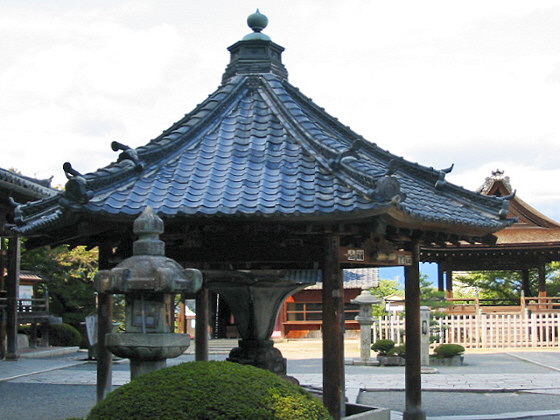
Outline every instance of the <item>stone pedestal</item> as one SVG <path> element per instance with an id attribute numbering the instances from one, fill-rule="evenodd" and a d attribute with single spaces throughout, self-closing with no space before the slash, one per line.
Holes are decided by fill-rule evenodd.
<path id="1" fill-rule="evenodd" d="M 249 364 L 253 366 L 268 370 L 280 375 L 285 375 L 287 370 L 287 362 L 278 349 L 274 347 L 272 340 L 239 340 L 239 347 L 232 349 L 227 360 L 233 362 L 244 364 Z"/>
<path id="2" fill-rule="evenodd" d="M 285 299 L 292 294 L 313 283 L 302 284 L 293 281 L 293 274 L 288 270 L 255 270 L 251 271 L 205 271 L 209 289 L 223 297 L 234 315 L 237 328 L 242 338 L 239 342 L 239 347 L 233 349 L 227 360 L 263 368 L 282 375 L 286 375 L 286 361 L 279 350 L 273 347 L 273 343 L 270 339 L 274 328 L 279 310 Z"/>

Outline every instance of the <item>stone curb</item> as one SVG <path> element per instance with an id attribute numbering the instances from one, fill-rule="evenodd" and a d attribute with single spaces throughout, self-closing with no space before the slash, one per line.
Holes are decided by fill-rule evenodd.
<path id="1" fill-rule="evenodd" d="M 427 417 L 427 420 L 503 420 L 526 419 L 532 419 L 538 417 L 560 416 L 560 410 L 552 410 L 550 411 L 522 412 L 479 415 L 450 416 L 433 416 Z"/>
<path id="2" fill-rule="evenodd" d="M 50 368 L 42 369 L 8 377 L 4 377 L 0 378 L 0 382 L 5 382 L 24 377 L 44 373 L 61 369 L 63 369 L 83 364 L 88 363 L 85 361 L 78 361 L 54 367 Z"/>
<path id="3" fill-rule="evenodd" d="M 560 368 L 555 367 L 527 358 L 526 358 L 522 356 L 510 353 L 505 353 L 510 356 L 526 362 L 534 364 L 545 368 L 559 372 L 560 372 Z"/>
<path id="4" fill-rule="evenodd" d="M 64 347 L 48 349 L 44 350 L 30 351 L 20 354 L 20 358 L 23 359 L 50 357 L 58 356 L 75 353 L 79 352 L 79 347 L 75 346 L 76 347 Z"/>

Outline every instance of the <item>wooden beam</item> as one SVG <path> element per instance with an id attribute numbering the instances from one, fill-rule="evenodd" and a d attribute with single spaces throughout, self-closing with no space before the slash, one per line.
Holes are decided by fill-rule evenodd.
<path id="1" fill-rule="evenodd" d="M 195 336 L 195 361 L 208 361 L 208 338 L 209 330 L 208 332 L 209 318 L 209 293 L 207 288 L 203 286 L 196 296 L 196 313 Z"/>
<path id="2" fill-rule="evenodd" d="M 546 297 L 547 295 L 546 280 L 546 267 L 544 263 L 540 263 L 538 267 L 538 296 L 541 297 Z"/>
<path id="3" fill-rule="evenodd" d="M 418 242 L 412 242 L 412 265 L 405 267 L 405 307 L 406 315 L 405 322 L 407 355 L 405 365 L 405 396 L 406 400 L 405 411 L 403 414 L 403 420 L 425 420 L 426 416 L 421 406 L 421 340 L 420 317 L 420 282 L 419 259 L 419 247 Z"/>
<path id="4" fill-rule="evenodd" d="M 323 322 L 322 326 L 323 340 L 323 401 L 332 416 L 337 420 L 345 416 L 345 403 L 344 390 L 345 386 L 344 367 L 344 345 L 343 334 L 344 312 L 344 294 L 342 272 L 340 268 L 340 239 L 337 234 L 329 233 L 324 237 L 325 249 L 324 260 L 322 266 L 322 316 Z"/>
<path id="5" fill-rule="evenodd" d="M 522 271 L 521 269 L 522 281 L 522 289 L 524 293 L 525 297 L 531 297 L 532 295 L 530 290 L 529 277 L 529 270 L 527 269 L 523 269 Z"/>
<path id="6" fill-rule="evenodd" d="M 17 299 L 19 295 L 20 259 L 20 248 L 21 246 L 19 237 L 12 237 L 8 239 L 8 257 L 7 296 L 7 347 L 5 356 L 6 360 L 15 360 L 19 359 L 19 352 L 17 344 L 18 322 L 18 310 Z"/>
<path id="7" fill-rule="evenodd" d="M 452 300 L 453 296 L 453 271 L 451 270 L 447 270 L 446 273 L 446 288 L 447 292 L 446 297 Z"/>
<path id="8" fill-rule="evenodd" d="M 96 356 L 97 360 L 97 401 L 102 401 L 111 390 L 112 384 L 112 354 L 106 347 L 106 334 L 113 332 L 112 331 L 113 303 L 113 295 L 101 293 L 98 296 L 98 335 L 97 352 Z M 109 258 L 111 254 L 111 247 L 106 244 L 99 245 L 99 270 L 107 270 L 111 268 L 109 264 Z"/>
<path id="9" fill-rule="evenodd" d="M 444 290 L 444 272 L 442 268 L 441 264 L 438 263 L 438 291 L 443 292 Z"/>

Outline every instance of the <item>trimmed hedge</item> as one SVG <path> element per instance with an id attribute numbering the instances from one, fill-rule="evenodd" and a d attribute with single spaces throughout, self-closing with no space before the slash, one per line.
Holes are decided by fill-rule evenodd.
<path id="1" fill-rule="evenodd" d="M 388 352 L 395 347 L 395 345 L 394 341 L 387 339 L 380 339 L 382 340 L 377 340 L 371 347 L 371 349 L 377 352 L 379 356 L 384 356 L 388 355 Z"/>
<path id="2" fill-rule="evenodd" d="M 397 356 L 405 358 L 406 356 L 406 346 L 405 344 L 401 344 L 403 345 L 396 346 L 389 350 L 387 353 L 388 356 Z"/>
<path id="3" fill-rule="evenodd" d="M 437 358 L 450 358 L 454 356 L 461 355 L 464 353 L 465 349 L 463 346 L 456 344 L 441 344 L 434 349 L 434 353 Z"/>
<path id="4" fill-rule="evenodd" d="M 63 346 L 61 347 L 79 346 L 81 342 L 82 338 L 81 333 L 75 328 L 69 324 L 63 323 L 61 324 L 55 324 L 49 325 L 48 329 L 49 333 L 49 344 L 52 346 Z"/>
<path id="5" fill-rule="evenodd" d="M 209 361 L 185 363 L 143 375 L 114 391 L 92 409 L 86 420 L 119 420 L 142 419 L 158 420 L 169 419 L 217 420 L 222 419 L 284 419 L 288 420 L 305 419 L 331 419 L 329 413 L 319 400 L 298 386 L 268 371 L 251 366 L 228 362 Z"/>

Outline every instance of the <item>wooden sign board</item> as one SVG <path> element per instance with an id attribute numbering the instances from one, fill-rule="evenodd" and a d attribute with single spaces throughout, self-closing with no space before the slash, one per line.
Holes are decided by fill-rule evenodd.
<path id="1" fill-rule="evenodd" d="M 340 250 L 340 259 L 342 263 L 362 264 L 372 266 L 407 266 L 412 265 L 412 253 L 404 251 L 394 251 L 382 252 L 372 253 L 365 249 L 341 247 Z"/>

